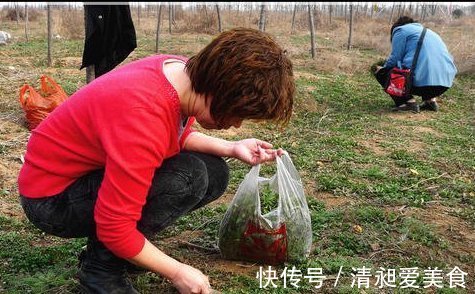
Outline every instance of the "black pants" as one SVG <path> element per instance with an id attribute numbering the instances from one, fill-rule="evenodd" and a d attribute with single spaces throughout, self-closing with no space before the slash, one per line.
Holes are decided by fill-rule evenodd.
<path id="1" fill-rule="evenodd" d="M 159 232 L 172 223 L 181 216 L 205 205 L 220 197 L 228 186 L 229 169 L 225 161 L 221 158 L 205 154 L 192 152 L 183 152 L 164 161 L 161 167 L 156 170 L 145 204 L 142 211 L 142 216 L 137 225 L 138 230 L 147 236 Z M 52 197 L 38 198 L 33 199 L 21 196 L 21 204 L 29 220 L 40 229 L 49 234 L 66 238 L 91 237 L 95 238 L 96 234 L 94 218 L 94 208 L 99 188 L 103 178 L 104 170 L 97 170 L 80 178 L 61 193 Z"/>
<path id="2" fill-rule="evenodd" d="M 399 97 L 390 95 L 397 107 L 405 103 L 409 100 L 413 98 L 412 95 L 416 95 L 421 97 L 423 101 L 426 101 L 439 96 L 445 92 L 450 88 L 442 86 L 425 86 L 419 87 L 413 86 L 411 89 L 410 94 L 404 97 Z M 376 79 L 380 83 L 382 87 L 385 87 L 389 78 L 389 74 L 390 68 L 386 68 L 382 67 L 378 72 L 374 74 Z"/>

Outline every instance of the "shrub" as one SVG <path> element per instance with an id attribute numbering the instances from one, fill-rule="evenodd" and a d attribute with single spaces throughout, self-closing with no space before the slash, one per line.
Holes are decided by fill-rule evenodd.
<path id="1" fill-rule="evenodd" d="M 72 11 L 62 11 L 61 16 L 60 35 L 65 37 L 69 39 L 80 39 L 84 37 L 85 32 L 84 19 L 83 12 L 79 10 Z"/>
<path id="2" fill-rule="evenodd" d="M 17 19 L 17 14 L 16 9 L 12 8 L 8 9 L 4 17 L 2 18 L 5 20 L 12 21 L 16 21 Z M 28 20 L 31 21 L 36 21 L 41 13 L 36 9 L 28 8 Z M 19 7 L 18 10 L 18 20 L 20 21 L 24 21 L 26 16 L 25 12 L 24 7 Z"/>
<path id="3" fill-rule="evenodd" d="M 218 23 L 216 11 L 214 10 L 207 9 L 206 6 L 199 6 L 196 11 L 194 16 L 184 18 L 184 26 L 178 29 L 179 32 L 199 32 L 209 34 L 215 34 L 217 31 Z"/>
<path id="4" fill-rule="evenodd" d="M 22 9 L 18 9 L 18 12 L 16 9 L 10 8 L 12 9 L 8 9 L 4 18 L 7 20 L 12 21 L 16 21 L 18 16 L 18 20 L 24 20 L 25 16 L 24 10 Z"/>
<path id="5" fill-rule="evenodd" d="M 452 16 L 457 19 L 463 16 L 464 14 L 464 12 L 460 9 L 456 9 L 452 12 Z"/>

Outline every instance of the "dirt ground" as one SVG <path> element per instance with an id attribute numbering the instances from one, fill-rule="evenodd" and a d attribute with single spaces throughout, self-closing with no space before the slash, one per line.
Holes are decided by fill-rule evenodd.
<path id="1" fill-rule="evenodd" d="M 39 75 L 38 71 L 28 71 L 21 68 L 34 68 L 32 57 L 16 57 L 11 59 L 14 66 L 0 68 L 0 107 L 7 109 L 0 113 L 0 142 L 8 148 L 8 152 L 0 152 L 0 215 L 24 220 L 25 216 L 18 202 L 17 185 L 17 177 L 21 166 L 26 145 L 29 136 L 22 113 L 18 106 L 16 89 L 20 86 L 20 81 L 30 80 Z M 447 261 L 447 264 L 458 265 L 460 255 L 475 257 L 475 232 L 472 225 L 455 215 L 459 208 L 445 206 L 435 200 L 428 203 L 422 208 L 402 206 L 398 207 L 384 207 L 385 210 L 393 212 L 402 217 L 413 217 L 433 226 L 438 234 L 447 240 L 447 250 L 431 252 L 426 248 L 414 246 L 423 255 Z M 179 235 L 161 241 L 162 249 L 166 252 L 175 252 L 186 248 L 186 254 L 180 255 L 181 260 L 202 269 L 220 274 L 223 278 L 214 281 L 219 288 L 226 288 L 226 279 L 240 275 L 254 277 L 259 269 L 258 264 L 225 260 L 221 258 L 215 248 L 201 248 L 193 245 L 191 241 L 195 238 L 199 238 L 202 232 L 198 231 L 184 231 Z M 336 54 L 332 50 L 321 49 L 319 59 L 330 68 L 340 70 L 350 74 L 362 71 L 368 65 L 364 58 L 354 59 L 351 53 L 344 52 Z M 338 209 L 355 205 L 363 201 L 352 197 L 336 196 L 330 193 L 315 193 L 314 183 L 307 183 L 305 187 L 307 197 L 312 197 L 323 202 L 327 210 Z M 357 143 L 378 155 L 386 156 L 389 151 L 380 144 L 385 142 L 377 133 L 369 139 Z M 58 66 L 62 67 L 60 74 L 78 75 L 77 69 L 82 61 L 78 57 L 67 57 L 55 61 Z M 387 117 L 395 121 L 409 119 L 415 122 L 434 119 L 436 114 L 430 113 L 411 114 L 385 113 Z M 253 133 L 245 124 L 242 128 L 216 132 L 218 136 L 228 138 Z M 401 252 L 375 248 L 368 258 L 375 260 L 389 259 L 392 254 L 401 254 Z M 316 82 L 327 77 L 302 71 L 295 71 L 296 79 L 302 78 Z M 409 131 L 440 136 L 430 127 L 415 126 Z M 235 195 L 227 193 L 210 205 L 219 205 L 230 202 Z M 411 141 L 409 148 L 418 153 L 426 148 L 425 144 L 419 141 Z M 296 106 L 312 111 L 319 107 L 314 101 L 309 104 Z M 297 69 L 308 61 L 299 59 L 294 62 Z M 49 68 L 44 73 L 56 75 L 58 68 Z M 471 266 L 470 272 L 475 274 L 475 265 Z M 0 52 L 0 58 L 11 58 Z M 307 87 L 307 92 L 314 91 L 313 87 Z M 471 90 L 473 95 L 475 90 Z"/>
<path id="2" fill-rule="evenodd" d="M 475 233 L 470 224 L 453 215 L 455 208 L 440 205 L 436 200 L 423 208 L 407 207 L 392 207 L 387 209 L 403 216 L 411 216 L 433 225 L 437 233 L 446 238 L 449 244 L 445 251 L 433 253 L 422 247 L 418 247 L 421 255 L 428 255 L 432 258 L 438 257 L 444 260 L 449 264 L 458 264 L 458 258 L 462 255 L 475 256 Z M 0 203 L 0 215 L 22 219 L 26 218 L 18 202 L 16 183 L 18 172 L 21 166 L 24 152 L 29 133 L 25 130 L 24 122 L 19 112 L 12 112 L 11 115 L 0 117 L 0 140 L 12 146 L 7 153 L 0 157 L 0 184 L 7 192 L 2 195 Z M 225 276 L 231 277 L 242 275 L 253 277 L 259 269 L 258 264 L 225 260 L 220 257 L 219 252 L 210 248 L 201 248 L 194 246 L 192 242 L 186 242 L 182 240 L 192 240 L 200 235 L 199 231 L 192 232 L 186 231 L 179 235 L 160 242 L 165 252 L 175 252 L 180 249 L 186 248 L 188 253 L 180 256 L 181 260 L 202 269 L 206 269 L 223 274 L 223 279 L 214 280 L 215 287 L 224 288 L 226 284 Z M 358 203 L 358 199 L 333 195 L 329 193 L 312 194 L 313 188 L 309 183 L 306 188 L 308 197 L 314 197 L 325 204 L 326 209 L 341 208 L 347 206 L 352 206 Z M 381 142 L 376 134 L 372 139 L 360 142 L 362 146 L 368 148 L 376 154 L 387 155 L 387 151 L 380 146 Z M 387 250 L 380 250 L 376 248 L 370 258 L 374 260 L 388 260 L 392 254 L 401 254 Z M 250 129 L 245 126 L 240 129 L 233 129 L 222 131 L 221 136 L 228 137 L 250 133 Z M 227 193 L 211 205 L 218 205 L 230 202 L 234 195 Z M 429 120 L 433 114 L 421 114 L 415 115 L 407 114 L 413 120 Z M 411 144 L 411 150 L 423 150 L 425 145 L 414 140 Z M 432 129 L 427 127 L 414 127 L 417 131 L 427 133 L 434 133 Z M 396 114 L 388 114 L 393 120 L 408 119 L 404 115 Z M 306 74 L 297 72 L 297 76 Z M 173 293 L 172 287 L 169 287 L 171 293 Z M 475 272 L 475 266 L 471 272 Z"/>

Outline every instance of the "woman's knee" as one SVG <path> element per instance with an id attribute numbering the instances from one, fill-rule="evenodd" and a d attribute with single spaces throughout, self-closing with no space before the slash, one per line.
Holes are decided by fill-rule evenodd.
<path id="1" fill-rule="evenodd" d="M 72 204 L 67 203 L 62 195 L 36 199 L 30 199 L 21 195 L 21 204 L 25 214 L 31 223 L 41 230 L 48 234 L 54 235 L 59 237 L 68 238 L 86 237 L 95 234 L 95 224 L 93 218 L 93 208 L 94 204 L 92 200 L 86 199 L 81 202 L 76 202 Z"/>
<path id="2" fill-rule="evenodd" d="M 183 152 L 175 156 L 164 161 L 161 167 L 156 171 L 149 196 L 164 194 L 180 194 L 184 196 L 184 194 L 189 194 L 201 196 L 205 193 L 208 185 L 208 179 L 206 165 L 198 158 L 192 154 L 185 152 Z"/>
<path id="3" fill-rule="evenodd" d="M 204 197 L 209 185 L 209 179 L 207 166 L 205 162 L 195 156 L 190 155 L 189 166 L 190 164 L 191 181 L 192 193 L 200 198 Z"/>
<path id="4" fill-rule="evenodd" d="M 206 168 L 208 180 L 208 187 L 207 192 L 213 197 L 218 197 L 224 193 L 228 185 L 229 179 L 229 166 L 223 158 L 207 154 L 197 153 L 193 153 L 197 158 L 203 162 Z"/>
<path id="5" fill-rule="evenodd" d="M 154 199 L 161 199 L 158 201 L 164 205 L 165 199 L 171 198 L 175 202 L 179 202 L 181 198 L 190 205 L 194 206 L 196 203 L 209 202 L 221 196 L 225 191 L 227 187 L 229 179 L 229 168 L 226 162 L 222 158 L 207 154 L 195 152 L 183 152 L 163 162 L 161 169 L 157 169 L 148 197 L 147 202 L 155 202 Z"/>
<path id="6" fill-rule="evenodd" d="M 226 190 L 228 186 L 229 182 L 229 167 L 225 160 L 221 158 L 220 157 L 218 161 L 216 164 L 216 169 L 218 172 L 211 175 L 210 178 L 212 177 L 214 180 L 210 180 L 210 182 L 214 182 L 214 191 L 213 191 L 216 196 L 221 196 Z"/>

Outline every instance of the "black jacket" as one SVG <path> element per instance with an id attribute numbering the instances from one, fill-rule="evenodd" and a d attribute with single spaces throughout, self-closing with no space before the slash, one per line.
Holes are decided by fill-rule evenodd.
<path id="1" fill-rule="evenodd" d="M 86 35 L 81 69 L 90 65 L 95 65 L 95 78 L 109 71 L 126 59 L 129 54 L 137 47 L 135 30 L 132 19 L 129 5 L 84 5 L 85 17 Z"/>

